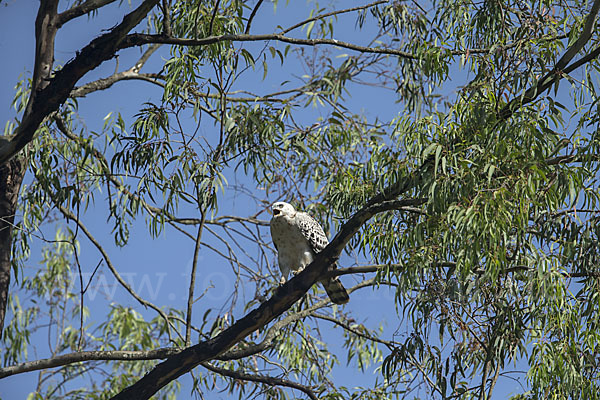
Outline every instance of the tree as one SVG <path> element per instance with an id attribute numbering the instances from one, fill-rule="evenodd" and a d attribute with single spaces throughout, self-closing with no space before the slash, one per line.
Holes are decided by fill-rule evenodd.
<path id="1" fill-rule="evenodd" d="M 14 104 L 20 115 L 7 123 L 0 149 L 0 305 L 5 349 L 0 377 L 39 370 L 36 397 L 165 398 L 176 396 L 180 376 L 190 372 L 196 394 L 215 390 L 217 383 L 233 394 L 247 398 L 394 398 L 421 397 L 490 399 L 500 379 L 514 377 L 524 381 L 515 398 L 598 398 L 600 354 L 598 347 L 600 292 L 597 75 L 600 37 L 595 29 L 600 2 L 416 2 L 376 1 L 343 8 L 314 4 L 309 16 L 288 24 L 269 21 L 273 6 L 280 12 L 285 5 L 273 2 L 143 0 L 129 6 L 109 0 L 69 1 L 41 0 L 35 24 L 36 42 L 33 76 L 18 83 Z M 180 309 L 142 297 L 113 260 L 132 243 L 131 231 L 143 225 L 149 248 L 177 235 L 193 254 L 186 285 L 186 305 Z M 331 232 L 332 241 L 310 266 L 280 287 L 264 211 L 276 200 L 289 200 L 313 213 Z M 137 80 L 159 88 L 160 96 L 140 105 L 134 118 L 114 112 L 99 130 L 91 129 L 79 112 L 88 95 L 102 95 Z M 119 12 L 123 21 L 102 31 L 62 65 L 55 63 L 55 38 L 65 24 L 110 12 Z M 395 293 L 384 307 L 395 307 L 395 335 L 364 322 L 352 300 L 362 288 Z M 202 255 L 213 252 L 221 269 L 230 264 L 233 284 L 222 307 L 196 301 L 212 288 L 198 286 Z M 378 382 L 370 388 L 349 388 L 337 383 L 330 373 L 336 363 L 350 361 L 350 368 L 378 367 Z M 94 303 L 93 319 L 85 298 L 103 273 L 110 274 L 137 307 L 121 302 Z M 315 283 L 325 274 L 354 277 L 350 303 L 342 308 L 331 306 Z M 101 79 L 90 79 L 91 71 L 118 56 L 137 55 L 137 61 Z M 31 338 L 45 330 L 54 343 L 44 358 L 27 362 Z M 383 114 L 381 100 L 392 94 L 398 111 L 392 119 Z M 86 223 L 97 215 L 108 216 L 112 237 L 102 228 Z M 252 212 L 236 212 L 231 199 L 241 199 Z M 356 110 L 356 100 L 367 86 L 373 95 L 358 100 L 366 111 Z M 99 253 L 100 262 L 90 268 L 88 251 Z M 334 334 L 344 338 L 341 353 L 331 341 Z M 513 371 L 516 361 L 529 365 L 526 374 Z M 27 263 L 37 256 L 42 266 L 32 270 Z M 343 268 L 327 271 L 341 257 Z"/>

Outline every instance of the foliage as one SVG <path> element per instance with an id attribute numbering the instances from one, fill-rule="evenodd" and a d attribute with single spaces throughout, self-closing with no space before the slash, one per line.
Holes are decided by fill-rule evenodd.
<path id="1" fill-rule="evenodd" d="M 320 398 L 490 398 L 500 382 L 521 381 L 512 398 L 593 399 L 600 393 L 600 292 L 599 155 L 597 77 L 599 32 L 586 33 L 587 22 L 596 20 L 597 2 L 414 2 L 384 1 L 341 12 L 337 4 L 308 3 L 309 9 L 274 1 L 275 21 L 269 3 L 230 1 L 170 1 L 170 12 L 158 7 L 147 18 L 147 33 L 156 35 L 142 47 L 141 65 L 125 78 L 116 73 L 107 80 L 138 79 L 161 88 L 160 95 L 137 105 L 133 118 L 114 109 L 102 122 L 86 121 L 77 92 L 42 124 L 26 150 L 28 169 L 21 195 L 13 252 L 15 282 L 4 334 L 3 366 L 29 361 L 42 330 L 53 340 L 43 357 L 84 351 L 141 352 L 169 347 L 180 348 L 218 335 L 271 294 L 279 279 L 264 212 L 274 200 L 286 200 L 318 217 L 331 236 L 373 197 L 406 182 L 399 199 L 413 202 L 375 215 L 352 237 L 340 264 L 359 267 L 350 303 L 343 308 L 328 306 L 317 286 L 278 320 L 239 342 L 232 353 L 265 343 L 263 351 L 241 358 L 222 356 L 191 372 L 197 398 L 218 390 L 240 398 L 288 399 L 311 394 Z M 183 243 L 194 257 L 182 288 L 191 299 L 181 308 L 143 298 L 111 259 L 133 245 L 132 231 L 144 236 L 148 248 Z M 141 358 L 82 361 L 40 371 L 34 398 L 83 397 L 108 398 L 136 381 L 163 357 Z M 234 283 L 214 290 L 229 290 L 223 303 L 204 301 L 216 283 L 188 290 L 208 269 L 197 273 L 198 255 L 209 255 Z M 364 318 L 353 300 L 364 286 L 394 294 L 379 306 L 397 311 L 384 322 Z M 95 302 L 93 317 L 84 301 L 105 276 L 113 276 L 123 295 Z M 336 372 L 345 368 L 355 374 L 378 373 L 372 387 L 348 387 L 335 381 Z M 23 114 L 31 86 L 26 77 L 16 85 L 15 109 Z M 82 243 L 101 260 L 96 269 L 82 273 Z M 90 220 L 107 220 L 112 238 L 95 235 Z M 174 398 L 181 383 L 175 380 L 159 393 L 162 398 Z M 285 13 L 305 12 L 307 19 L 296 28 Z M 147 67 L 154 73 L 141 73 L 139 68 L 156 52 Z M 30 265 L 39 253 L 39 268 Z M 130 12 L 124 2 L 118 12 Z"/>

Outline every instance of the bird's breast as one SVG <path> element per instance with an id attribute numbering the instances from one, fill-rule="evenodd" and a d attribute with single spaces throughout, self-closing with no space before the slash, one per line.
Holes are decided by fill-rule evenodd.
<path id="1" fill-rule="evenodd" d="M 310 257 L 312 260 L 312 251 L 308 242 L 297 225 L 291 219 L 281 216 L 272 218 L 271 225 L 270 223 L 272 239 L 278 250 L 279 254 L 297 260 L 302 259 L 305 263 Z"/>

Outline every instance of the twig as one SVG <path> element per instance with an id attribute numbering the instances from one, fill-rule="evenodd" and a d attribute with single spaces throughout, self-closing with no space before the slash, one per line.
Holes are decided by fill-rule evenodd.
<path id="1" fill-rule="evenodd" d="M 362 10 L 370 8 L 380 4 L 387 3 L 390 1 L 388 0 L 380 0 L 369 4 L 341 10 L 338 10 L 323 14 L 312 17 L 298 23 L 286 29 L 281 32 L 282 34 L 286 34 L 291 31 L 310 22 L 325 18 L 330 16 Z"/>
<path id="2" fill-rule="evenodd" d="M 191 345 L 191 340 L 192 310 L 194 302 L 194 294 L 196 274 L 197 267 L 201 243 L 202 233 L 204 226 L 206 211 L 205 209 L 201 209 L 201 221 L 197 230 L 197 235 L 195 240 L 195 244 L 192 267 L 188 292 L 187 308 L 186 315 L 186 328 L 185 341 L 186 347 Z"/>
<path id="3" fill-rule="evenodd" d="M 380 343 L 386 346 L 390 349 L 397 347 L 396 343 L 378 338 L 359 331 L 353 328 L 348 324 L 326 315 L 313 313 L 315 314 L 311 315 L 316 318 L 322 319 L 333 323 L 341 327 L 351 333 L 358 336 L 371 341 L 375 342 Z"/>
<path id="4" fill-rule="evenodd" d="M 214 21 L 216 17 L 220 3 L 220 0 L 216 0 L 216 2 L 211 18 L 209 26 L 208 36 L 211 36 L 212 34 Z"/>
<path id="5" fill-rule="evenodd" d="M 70 211 L 59 204 L 54 204 L 68 220 L 72 220 L 76 223 L 92 244 L 96 247 L 103 257 L 109 269 L 115 278 L 124 289 L 135 299 L 141 304 L 154 310 L 164 319 L 167 325 L 173 328 L 173 329 L 182 340 L 184 339 L 175 327 L 171 323 L 167 315 L 158 307 L 152 303 L 140 297 L 122 277 L 112 263 L 106 251 L 90 232 L 84 224 L 73 214 Z M 171 331 L 167 330 L 170 340 L 172 340 L 171 335 Z"/>
<path id="6" fill-rule="evenodd" d="M 251 13 L 248 19 L 247 24 L 245 30 L 245 34 L 249 34 L 251 24 L 259 8 L 263 1 L 264 0 L 258 0 L 257 4 L 256 4 Z"/>
<path id="7" fill-rule="evenodd" d="M 116 1 L 117 0 L 88 0 L 63 12 L 58 14 L 56 23 L 58 28 L 71 20 L 98 9 L 106 5 Z"/>

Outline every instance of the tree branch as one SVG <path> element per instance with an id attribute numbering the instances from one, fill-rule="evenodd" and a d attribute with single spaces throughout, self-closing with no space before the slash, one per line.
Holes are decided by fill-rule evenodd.
<path id="1" fill-rule="evenodd" d="M 186 46 L 202 46 L 227 41 L 245 42 L 274 40 L 286 43 L 309 46 L 324 45 L 332 45 L 364 53 L 384 54 L 395 55 L 404 58 L 414 60 L 420 58 L 413 54 L 391 48 L 361 46 L 333 39 L 304 39 L 288 37 L 282 34 L 258 34 L 254 35 L 244 34 L 227 34 L 195 39 L 168 37 L 157 35 L 135 33 L 129 35 L 120 43 L 119 48 L 120 49 L 153 43 L 168 44 Z"/>
<path id="2" fill-rule="evenodd" d="M 70 95 L 71 98 L 85 97 L 87 95 L 94 92 L 107 89 L 119 81 L 130 80 L 143 80 L 157 85 L 163 87 L 162 83 L 156 79 L 158 76 L 154 74 L 141 74 L 129 70 L 114 74 L 106 78 L 102 78 L 86 84 L 73 90 Z"/>
<path id="3" fill-rule="evenodd" d="M 257 4 L 256 4 L 251 13 L 248 19 L 244 33 L 247 34 L 249 34 L 251 24 L 259 8 L 263 2 L 263 0 L 258 0 Z"/>
<path id="4" fill-rule="evenodd" d="M 129 361 L 163 359 L 183 351 L 180 349 L 172 347 L 143 351 L 83 351 L 60 355 L 55 357 L 27 362 L 21 364 L 0 368 L 0 379 L 9 376 L 39 370 L 58 367 L 84 361 L 103 360 L 118 360 Z M 229 351 L 215 359 L 222 361 L 229 361 L 244 358 L 261 352 L 271 347 L 273 341 L 284 327 L 307 316 L 311 315 L 317 310 L 329 304 L 329 300 L 325 299 L 310 307 L 297 313 L 289 315 L 276 323 L 265 334 L 262 342 L 248 346 L 242 349 Z M 373 278 L 362 282 L 349 289 L 349 293 L 376 283 Z M 186 322 L 176 317 L 172 317 L 183 323 Z"/>
<path id="5" fill-rule="evenodd" d="M 231 378 L 248 381 L 256 382 L 266 384 L 272 386 L 284 386 L 296 389 L 301 391 L 314 400 L 318 400 L 318 398 L 310 388 L 304 385 L 285 379 L 263 375 L 254 375 L 218 367 L 208 362 L 202 362 L 201 365 L 211 371 Z"/>
<path id="6" fill-rule="evenodd" d="M 194 302 L 194 293 L 197 267 L 201 244 L 202 233 L 204 226 L 207 208 L 201 208 L 201 220 L 197 229 L 197 235 L 195 239 L 194 254 L 193 253 L 192 269 L 190 273 L 190 281 L 188 291 L 188 295 L 185 328 L 186 326 L 185 337 L 185 344 L 188 348 L 191 344 L 192 309 Z"/>
<path id="7" fill-rule="evenodd" d="M 71 20 L 98 9 L 106 5 L 116 1 L 117 0 L 88 0 L 83 3 L 73 7 L 63 12 L 58 15 L 56 23 L 58 28 L 62 27 L 65 23 Z"/>
<path id="8" fill-rule="evenodd" d="M 73 89 L 70 94 L 71 98 L 83 97 L 92 92 L 108 89 L 114 84 L 122 80 L 144 80 L 153 83 L 162 87 L 162 83 L 157 80 L 161 78 L 161 76 L 157 74 L 144 74 L 138 73 L 145 64 L 153 53 L 161 46 L 159 45 L 151 45 L 142 55 L 140 58 L 132 67 L 125 71 L 116 73 L 106 78 L 102 78 L 88 83 L 82 86 Z"/>
<path id="9" fill-rule="evenodd" d="M 396 272 L 402 272 L 405 266 L 401 264 L 389 263 L 391 264 L 380 264 L 360 266 L 344 268 L 337 268 L 333 270 L 328 271 L 325 275 L 326 277 L 330 277 L 346 275 L 353 274 L 364 273 L 377 272 L 387 268 Z M 433 267 L 450 268 L 456 266 L 456 262 L 439 262 L 431 265 Z"/>
<path id="10" fill-rule="evenodd" d="M 505 120 L 511 117 L 517 109 L 535 100 L 539 95 L 547 90 L 571 71 L 596 57 L 600 54 L 600 48 L 598 48 L 577 62 L 570 66 L 566 66 L 573 58 L 585 45 L 591 37 L 592 29 L 595 23 L 597 15 L 600 10 L 600 0 L 595 0 L 587 17 L 583 30 L 577 40 L 566 50 L 564 54 L 550 71 L 533 86 L 528 89 L 522 94 L 512 99 L 499 113 L 499 120 Z"/>
<path id="11" fill-rule="evenodd" d="M 105 361 L 110 360 L 120 360 L 127 361 L 148 360 L 163 359 L 182 350 L 175 348 L 162 348 L 148 351 L 81 351 L 57 356 L 50 358 L 37 360 L 23 363 L 17 365 L 0 368 L 0 379 L 9 376 L 22 373 L 45 369 L 58 367 L 84 361 L 101 360 Z"/>
<path id="12" fill-rule="evenodd" d="M 173 328 L 173 329 L 182 340 L 183 338 L 175 327 L 171 323 L 167 315 L 158 307 L 152 303 L 140 297 L 122 277 L 112 263 L 106 251 L 81 221 L 73 214 L 70 211 L 59 204 L 54 204 L 66 218 L 75 222 L 91 243 L 95 246 L 102 256 L 112 274 L 122 287 L 126 289 L 128 293 L 142 305 L 150 308 L 156 311 L 165 321 L 167 325 Z M 167 331 L 170 338 L 170 330 Z"/>
<path id="13" fill-rule="evenodd" d="M 382 344 L 389 348 L 391 350 L 392 350 L 399 345 L 391 341 L 388 341 L 358 330 L 352 327 L 348 324 L 337 319 L 326 315 L 314 313 L 313 317 L 328 321 L 333 323 L 339 326 L 345 330 L 355 335 L 363 338 L 367 340 Z"/>
<path id="14" fill-rule="evenodd" d="M 339 10 L 334 11 L 309 18 L 294 25 L 286 29 L 281 32 L 282 34 L 286 34 L 289 32 L 310 22 L 325 18 L 329 16 L 337 15 L 356 11 L 363 10 L 373 7 L 380 4 L 388 3 L 390 0 L 380 0 L 372 3 L 361 6 Z"/>
<path id="15" fill-rule="evenodd" d="M 172 32 L 171 23 L 171 17 L 170 0 L 162 0 L 163 18 L 163 34 L 166 36 L 171 36 Z"/>
<path id="16" fill-rule="evenodd" d="M 57 30 L 56 22 L 57 14 L 58 0 L 41 1 L 36 19 L 35 26 L 36 46 L 35 53 L 34 68 L 30 98 L 25 113 L 31 112 L 31 110 L 36 92 L 42 89 L 47 85 L 53 65 L 54 59 L 54 43 Z"/>
<path id="17" fill-rule="evenodd" d="M 47 85 L 37 85 L 36 80 L 40 80 L 43 76 L 40 71 L 48 67 L 40 61 L 36 50 L 36 63 L 34 71 L 34 84 L 23 118 L 11 140 L 4 142 L 0 149 L 0 164 L 3 164 L 11 158 L 28 144 L 33 138 L 36 131 L 42 122 L 47 117 L 66 101 L 76 83 L 83 76 L 103 62 L 113 57 L 129 31 L 139 24 L 139 23 L 157 3 L 160 0 L 145 0 L 140 6 L 124 17 L 122 22 L 105 34 L 93 40 L 79 52 L 77 56 L 60 70 L 56 72 L 54 76 Z M 38 33 L 38 42 L 36 46 L 40 48 L 39 35 Z M 39 25 L 36 21 L 36 33 Z M 43 4 L 54 2 L 43 2 Z"/>

